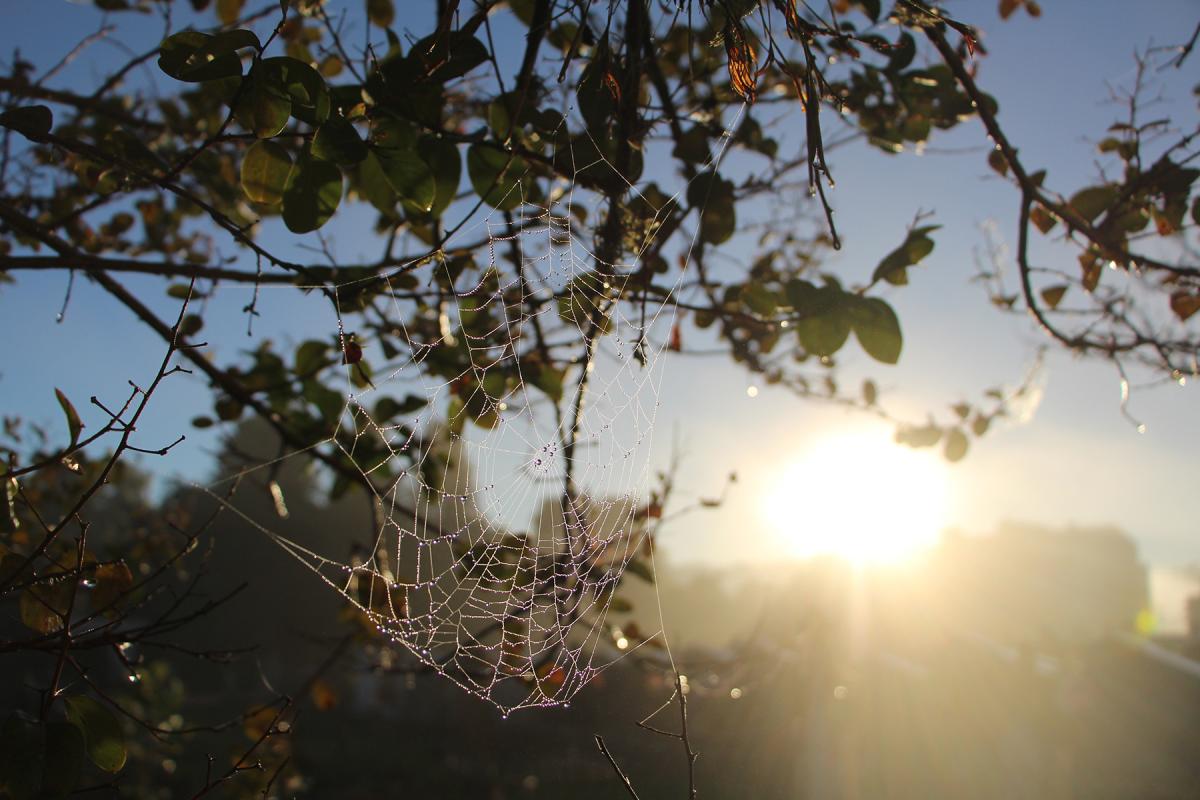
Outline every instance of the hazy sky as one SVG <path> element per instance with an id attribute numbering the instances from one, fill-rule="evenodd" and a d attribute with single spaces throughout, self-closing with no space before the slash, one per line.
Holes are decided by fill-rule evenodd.
<path id="1" fill-rule="evenodd" d="M 935 211 L 937 249 L 910 275 L 911 285 L 888 292 L 902 319 L 906 347 L 899 367 L 877 367 L 848 359 L 851 372 L 862 366 L 915 418 L 959 400 L 975 400 L 989 386 L 1019 382 L 1042 339 L 1029 321 L 994 311 L 980 286 L 970 283 L 984 224 L 993 221 L 1000 241 L 1014 240 L 1018 194 L 986 167 L 983 128 L 973 120 L 950 134 L 935 134 L 927 154 L 890 156 L 858 144 L 835 152 L 830 163 L 838 184 L 832 195 L 846 247 L 831 266 L 849 282 L 866 276 L 881 256 L 902 240 L 905 228 L 918 210 Z M 1200 561 L 1200 538 L 1194 522 L 1200 436 L 1196 386 L 1136 391 L 1130 409 L 1147 427 L 1140 435 L 1120 412 L 1118 377 L 1110 367 L 1051 352 L 1040 383 L 1045 395 L 1032 420 L 1019 426 L 1003 426 L 974 445 L 966 461 L 950 469 L 948 521 L 969 531 L 985 531 L 1004 518 L 1054 525 L 1114 523 L 1131 532 L 1148 562 L 1167 565 Z M 1121 112 L 1108 99 L 1110 88 L 1129 84 L 1135 49 L 1184 41 L 1200 16 L 1195 0 L 1044 0 L 1041 20 L 1019 14 L 1001 23 L 993 0 L 953 3 L 952 12 L 982 27 L 990 54 L 980 63 L 979 82 L 1000 101 L 1000 120 L 1028 166 L 1049 170 L 1048 185 L 1069 194 L 1095 177 L 1095 144 Z M 836 431 L 870 429 L 887 439 L 891 431 L 861 416 L 801 401 L 766 386 L 752 399 L 745 390 L 755 380 L 722 359 L 666 358 L 659 403 L 654 459 L 665 464 L 673 436 L 685 443 L 680 489 L 700 497 L 719 494 L 726 474 L 735 469 L 740 478 L 722 509 L 686 517 L 668 528 L 662 544 L 673 559 L 778 559 L 781 547 L 761 511 L 765 489 L 815 441 Z M 54 321 L 62 301 L 66 275 L 19 273 L 17 285 L 0 287 L 0 338 L 8 344 L 0 366 L 2 409 L 63 429 L 52 387 L 66 390 L 88 422 L 99 423 L 86 404 L 88 395 L 118 396 L 127 378 L 146 380 L 161 356 L 161 346 L 112 301 L 80 279 L 64 323 Z M 254 339 L 245 338 L 241 295 L 213 301 L 206 332 L 220 354 L 254 346 L 264 334 L 286 343 L 331 333 L 329 316 L 318 300 L 266 293 L 260 305 L 264 315 Z M 95 9 L 64 2 L 9 1 L 0 46 L 6 59 L 16 46 L 42 68 L 98 26 Z M 209 409 L 209 397 L 197 381 L 169 382 L 142 428 L 142 447 L 160 446 L 174 439 L 186 420 Z M 1190 91 L 1198 73 L 1195 55 L 1184 71 L 1154 75 L 1162 84 L 1161 114 L 1194 126 L 1197 107 Z M 215 435 L 187 429 L 188 441 L 157 467 L 195 479 L 205 474 Z M 368 252 L 370 214 L 341 216 L 329 232 L 345 258 Z M 139 50 L 158 36 L 157 22 L 143 18 L 123 39 Z M 93 62 L 81 58 L 54 85 L 88 84 Z M 1071 259 L 1071 251 L 1038 244 L 1038 259 Z M 122 54 L 104 42 L 94 49 L 108 62 Z M 161 293 L 161 281 L 128 282 Z M 799 131 L 783 140 L 797 147 Z"/>

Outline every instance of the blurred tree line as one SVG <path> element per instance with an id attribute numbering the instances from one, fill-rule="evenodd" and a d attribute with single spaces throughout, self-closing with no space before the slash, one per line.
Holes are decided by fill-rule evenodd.
<path id="1" fill-rule="evenodd" d="M 801 397 L 851 406 L 895 422 L 897 440 L 960 460 L 1013 399 L 999 390 L 916 421 L 894 418 L 873 379 L 848 388 L 837 380 L 841 360 L 861 351 L 883 370 L 903 354 L 901 321 L 886 298 L 934 248 L 938 226 L 919 214 L 862 285 L 852 285 L 823 267 L 839 244 L 826 152 L 855 139 L 897 154 L 976 117 L 992 143 L 986 163 L 1012 185 L 1019 211 L 1012 294 L 997 273 L 986 274 L 995 306 L 1030 313 L 1056 345 L 1169 381 L 1197 375 L 1200 276 L 1192 240 L 1200 220 L 1194 123 L 1144 118 L 1137 95 L 1099 143 L 1102 173 L 1090 186 L 1056 186 L 1043 168 L 1023 161 L 979 72 L 985 57 L 975 30 L 936 4 L 912 0 L 615 2 L 580 0 L 439 1 L 417 16 L 387 0 L 345 6 L 316 1 L 96 0 L 107 26 L 55 64 L 15 58 L 0 81 L 0 281 L 51 269 L 91 282 L 162 343 L 162 361 L 122 399 L 89 397 L 87 428 L 72 397 L 56 390 L 67 438 L 6 417 L 0 516 L 0 597 L 6 716 L 0 728 L 0 782 L 13 799 L 97 791 L 142 796 L 299 793 L 320 753 L 293 750 L 292 727 L 397 693 L 431 719 L 452 706 L 463 714 L 401 743 L 390 720 L 376 738 L 391 743 L 360 764 L 343 749 L 337 786 L 388 764 L 393 751 L 432 754 L 477 729 L 485 711 L 449 701 L 450 687 L 407 689 L 430 673 L 462 669 L 463 647 L 397 660 L 377 628 L 412 623 L 402 565 L 351 534 L 432 517 L 421 497 L 453 493 L 452 443 L 497 431 L 516 416 L 553 421 L 558 532 L 504 531 L 512 553 L 537 553 L 527 576 L 518 556 L 478 583 L 528 609 L 546 595 L 563 620 L 552 634 L 623 611 L 622 575 L 649 580 L 648 556 L 672 488 L 670 474 L 603 523 L 577 474 L 594 364 L 615 351 L 631 371 L 659 356 L 712 349 Z M 226 428 L 218 468 L 226 496 L 179 488 L 154 501 L 130 454 L 167 458 L 178 443 L 147 443 L 135 434 L 161 385 L 193 376 L 212 394 L 212 411 L 189 424 Z M 209 300 L 225 286 L 245 287 L 247 332 L 253 332 L 259 289 L 285 287 L 328 301 L 339 327 L 286 353 L 266 338 L 249 351 L 216 348 L 221 333 L 205 325 Z M 518 615 L 467 631 L 498 658 L 478 668 L 492 679 L 574 688 L 589 675 L 562 661 L 570 646 L 535 636 L 531 609 L 516 644 L 504 638 Z M 92 43 L 141 13 L 161 19 L 164 33 L 87 86 L 55 87 L 55 76 Z M 362 263 L 296 255 L 287 237 L 318 233 L 354 206 L 371 210 L 380 255 Z M 349 605 L 259 531 L 252 520 L 289 518 L 351 575 Z M 590 255 L 559 284 L 542 279 L 518 245 L 527 232 L 546 233 L 546 255 L 578 244 Z M 471 520 L 440 540 L 464 578 L 491 550 L 469 535 Z M 1078 251 L 1074 263 L 1044 267 L 1030 262 L 1029 240 L 1057 236 Z M 1146 55 L 1137 69 L 1184 68 L 1197 38 Z M 497 771 L 477 784 L 534 791 L 509 761 L 489 761 Z M 616 710 L 586 699 L 571 712 L 599 726 Z M 510 759 L 553 731 L 525 722 Z M 610 679 L 638 697 L 639 668 L 629 664 Z M 609 768 L 590 751 L 580 765 L 613 787 Z M 1001 15 L 1041 13 L 1036 3 L 1003 1 Z M 604 643 L 643 641 L 627 623 Z M 624 538 L 592 546 L 606 525 L 630 533 Z M 663 660 L 646 647 L 645 660 L 663 682 Z M 493 34 L 502 23 L 522 31 L 517 42 Z M 752 741 L 754 757 L 788 757 Z M 486 213 L 487 235 L 465 223 Z"/>

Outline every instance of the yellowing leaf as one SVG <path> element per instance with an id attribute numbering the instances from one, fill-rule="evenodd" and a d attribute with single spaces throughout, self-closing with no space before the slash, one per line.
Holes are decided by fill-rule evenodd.
<path id="1" fill-rule="evenodd" d="M 53 633 L 62 629 L 63 621 L 69 607 L 74 589 L 75 581 L 64 577 L 46 581 L 30 586 L 21 593 L 19 603 L 19 611 L 22 623 L 31 629 L 41 634 Z"/>
<path id="2" fill-rule="evenodd" d="M 1055 226 L 1057 222 L 1056 218 L 1040 205 L 1035 205 L 1030 212 L 1030 220 L 1038 229 L 1041 233 L 1046 234 Z"/>
<path id="3" fill-rule="evenodd" d="M 105 612 L 111 615 L 116 613 L 115 604 L 133 587 L 133 574 L 123 561 L 111 564 L 103 564 L 96 567 L 95 574 L 95 586 L 92 593 L 92 605 L 95 610 Z"/>
<path id="4" fill-rule="evenodd" d="M 863 399 L 867 406 L 872 406 L 876 403 L 878 395 L 878 390 L 876 385 L 872 380 L 868 379 L 863 382 L 862 391 Z"/>
<path id="5" fill-rule="evenodd" d="M 1066 285 L 1056 285 L 1043 289 L 1040 294 L 1043 301 L 1052 309 L 1056 309 L 1060 303 L 1069 287 Z"/>
<path id="6" fill-rule="evenodd" d="M 1079 264 L 1084 272 L 1084 288 L 1090 291 L 1095 291 L 1100 282 L 1100 260 L 1092 253 L 1080 253 L 1079 258 Z"/>
<path id="7" fill-rule="evenodd" d="M 55 393 L 59 403 L 67 419 L 70 438 L 70 446 L 73 447 L 77 444 L 83 425 L 76 410 L 64 393 L 60 390 L 56 388 Z"/>
<path id="8" fill-rule="evenodd" d="M 319 679 L 312 684 L 310 692 L 315 707 L 320 711 L 330 711 L 338 705 L 339 698 L 336 692 L 330 684 L 323 679 Z"/>
<path id="9" fill-rule="evenodd" d="M 257 141 L 247 151 L 241 166 L 241 183 L 243 191 L 250 200 L 268 205 L 278 204 L 283 198 L 284 189 L 293 166 L 291 156 L 282 145 L 268 141 Z"/>
<path id="10" fill-rule="evenodd" d="M 1179 291 L 1172 294 L 1170 298 L 1170 306 L 1181 321 L 1185 321 L 1200 309 L 1200 294 L 1195 294 L 1184 291 Z"/>
<path id="11" fill-rule="evenodd" d="M 728 58 L 728 68 L 731 88 L 747 102 L 752 103 L 756 100 L 756 71 L 757 65 L 755 51 L 746 38 L 743 30 L 736 22 L 728 21 L 725 26 L 723 37 Z"/>
<path id="12" fill-rule="evenodd" d="M 217 17 L 223 25 L 233 25 L 238 19 L 246 0 L 217 0 L 216 7 Z"/>
<path id="13" fill-rule="evenodd" d="M 243 719 L 243 732 L 248 739 L 255 741 L 263 738 L 278 718 L 279 710 L 272 706 L 266 706 L 246 715 Z"/>
<path id="14" fill-rule="evenodd" d="M 988 159 L 988 164 L 992 169 L 1002 176 L 1006 176 L 1008 171 L 1008 166 L 1007 161 L 1002 152 L 997 149 L 993 149 L 989 152 Z"/>
<path id="15" fill-rule="evenodd" d="M 73 696 L 66 699 L 67 715 L 71 723 L 83 733 L 88 757 L 101 770 L 111 773 L 117 773 L 124 767 L 127 756 L 124 734 L 119 721 L 107 707 L 87 696 Z"/>

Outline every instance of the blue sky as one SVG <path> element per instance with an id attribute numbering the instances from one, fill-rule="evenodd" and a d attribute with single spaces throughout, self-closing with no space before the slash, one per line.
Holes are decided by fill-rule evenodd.
<path id="1" fill-rule="evenodd" d="M 881 256 L 899 243 L 917 210 L 935 211 L 937 249 L 911 275 L 911 285 L 888 293 L 905 326 L 905 352 L 899 367 L 869 369 L 901 409 L 916 415 L 1021 379 L 1043 339 L 1028 320 L 999 314 L 971 278 L 984 224 L 992 221 L 1001 240 L 1013 242 L 1018 194 L 986 168 L 983 128 L 975 121 L 931 140 L 929 153 L 892 156 L 855 144 L 830 155 L 837 186 L 831 196 L 846 243 L 831 269 L 849 280 L 866 276 Z M 1133 534 L 1146 561 L 1163 566 L 1200 562 L 1200 542 L 1193 512 L 1200 431 L 1195 385 L 1135 391 L 1130 410 L 1147 426 L 1141 435 L 1120 412 L 1118 376 L 1111 367 L 1051 351 L 1042 377 L 1043 399 L 1031 422 L 999 429 L 975 445 L 969 457 L 950 471 L 951 523 L 970 531 L 986 531 L 1002 519 L 1020 519 L 1051 525 L 1114 523 Z M 1097 141 L 1121 112 L 1107 100 L 1111 88 L 1131 81 L 1134 50 L 1185 40 L 1200 11 L 1192 1 L 1046 0 L 1042 18 L 997 19 L 993 0 L 953 3 L 950 10 L 982 27 L 990 54 L 980 63 L 979 82 L 1000 101 L 1000 120 L 1027 165 L 1049 168 L 1048 184 L 1068 194 L 1095 178 Z M 655 463 L 666 463 L 672 436 L 687 442 L 679 486 L 699 496 L 717 495 L 729 470 L 741 477 L 723 508 L 675 522 L 663 537 L 664 550 L 679 560 L 725 561 L 732 553 L 751 561 L 775 558 L 777 543 L 761 520 L 762 489 L 812 442 L 832 431 L 871 428 L 866 418 L 795 399 L 768 386 L 749 399 L 750 376 L 721 359 L 665 358 L 655 437 Z M 100 423 L 86 401 L 94 393 L 109 402 L 124 392 L 125 380 L 146 381 L 161 355 L 161 345 L 105 295 L 79 279 L 64 323 L 54 323 L 65 289 L 65 275 L 21 273 L 17 284 L 0 287 L 0 339 L 8 344 L 0 366 L 2 409 L 63 431 L 52 388 L 63 388 L 92 426 Z M 245 336 L 244 294 L 229 291 L 213 300 L 206 332 L 218 356 L 257 345 L 263 335 L 291 344 L 335 329 L 331 314 L 317 298 L 264 290 L 255 337 Z M 70 3 L 9 0 L 0 53 L 19 48 L 43 68 L 99 24 L 95 9 Z M 175 438 L 183 421 L 208 409 L 208 396 L 199 382 L 179 378 L 165 385 L 140 431 L 140 447 L 159 447 Z M 1184 71 L 1158 74 L 1164 99 L 1158 109 L 1184 126 L 1195 123 L 1195 56 Z M 154 466 L 172 474 L 201 479 L 217 442 L 213 435 L 187 429 L 188 441 Z M 350 214 L 328 231 L 341 258 L 373 253 L 369 214 Z M 53 82 L 60 87 L 91 83 L 97 59 L 109 64 L 123 54 L 103 41 Z M 161 34 L 160 21 L 143 17 L 121 39 L 142 50 Z M 1039 241 L 1036 258 L 1072 260 L 1072 251 Z M 161 281 L 129 279 L 127 284 L 161 294 Z M 799 131 L 783 144 L 797 146 Z"/>

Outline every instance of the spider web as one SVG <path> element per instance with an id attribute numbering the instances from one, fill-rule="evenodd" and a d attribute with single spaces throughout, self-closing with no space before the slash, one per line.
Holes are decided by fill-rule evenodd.
<path id="1" fill-rule="evenodd" d="M 480 205 L 471 210 L 431 263 L 412 262 L 384 277 L 400 352 L 366 381 L 355 381 L 356 364 L 347 364 L 344 404 L 336 432 L 314 445 L 347 460 L 371 488 L 376 512 L 374 539 L 362 552 L 333 553 L 282 528 L 282 520 L 257 521 L 220 497 L 222 485 L 304 454 L 303 450 L 246 469 L 202 489 L 271 539 L 361 611 L 379 631 L 429 668 L 507 713 L 523 707 L 564 705 L 599 672 L 633 650 L 658 644 L 662 628 L 647 636 L 610 618 L 614 593 L 631 561 L 652 578 L 653 552 L 647 535 L 655 514 L 647 505 L 663 354 L 676 321 L 673 297 L 684 271 L 673 269 L 672 295 L 650 304 L 618 298 L 680 194 L 659 209 L 640 245 L 618 263 L 606 263 L 576 229 L 581 220 L 602 220 L 606 198 L 571 181 L 556 183 L 546 200 L 537 198 L 523 179 L 514 184 L 522 199 L 510 217 Z M 445 288 L 437 307 L 416 313 L 401 284 L 411 287 L 411 275 Z M 576 352 L 564 373 L 545 375 L 537 352 L 573 341 Z M 384 399 L 415 398 L 419 410 L 387 422 L 369 408 Z M 457 242 L 479 241 L 487 241 L 474 268 L 450 256 Z M 336 284 L 338 339 L 348 344 L 340 298 L 352 293 L 359 280 Z M 573 161 L 575 174 L 602 166 L 616 171 L 592 141 L 587 164 Z M 716 168 L 732 135 L 729 127 L 709 164 Z M 640 196 L 639 188 L 623 178 L 628 203 Z M 696 236 L 681 252 L 685 264 Z M 446 363 L 462 366 L 446 375 Z"/>

